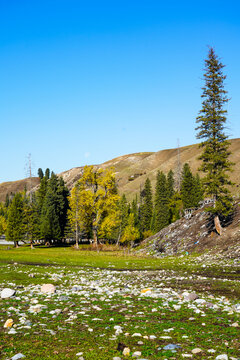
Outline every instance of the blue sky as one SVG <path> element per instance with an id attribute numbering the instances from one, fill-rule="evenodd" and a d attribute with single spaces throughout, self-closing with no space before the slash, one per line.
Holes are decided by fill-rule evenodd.
<path id="1" fill-rule="evenodd" d="M 181 146 L 196 143 L 195 119 L 201 107 L 201 92 L 203 69 L 209 46 L 213 46 L 225 65 L 226 85 L 231 100 L 228 105 L 228 135 L 232 138 L 240 137 L 240 73 L 239 69 L 240 57 L 240 6 L 238 1 L 172 1 L 168 3 L 161 1 L 124 1 L 39 0 L 32 1 L 0 0 L 0 122 L 1 128 L 0 155 L 0 182 L 20 179 L 26 176 L 25 166 L 28 154 L 31 153 L 36 175 L 38 167 L 49 168 L 57 172 L 88 164 L 100 163 L 123 154 L 145 151 L 154 151 L 176 147 L 178 138 Z"/>

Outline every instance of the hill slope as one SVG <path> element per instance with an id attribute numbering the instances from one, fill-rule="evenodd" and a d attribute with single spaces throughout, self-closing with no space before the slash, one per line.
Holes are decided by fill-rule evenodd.
<path id="1" fill-rule="evenodd" d="M 149 238 L 145 239 L 140 245 L 140 249 L 136 248 L 137 253 L 149 254 L 157 256 L 183 254 L 196 253 L 202 253 L 207 251 L 206 256 L 212 258 L 229 258 L 239 260 L 240 256 L 240 245 L 239 241 L 240 235 L 240 203 L 238 202 L 235 206 L 234 216 L 223 228 L 223 233 L 220 237 L 214 230 L 214 227 L 209 214 L 205 212 L 203 208 L 198 209 L 193 213 L 191 218 L 187 219 L 183 217 Z"/>
<path id="2" fill-rule="evenodd" d="M 174 171 L 177 167 L 178 157 L 178 148 L 173 149 L 169 149 L 156 152 L 147 152 L 124 155 L 95 166 L 96 167 L 106 168 L 113 167 L 115 170 L 120 193 L 125 193 L 129 199 L 132 199 L 144 183 L 148 176 L 152 182 L 152 185 L 155 186 L 155 181 L 158 170 L 161 170 L 166 173 L 171 169 Z M 239 194 L 240 174 L 240 139 L 232 139 L 230 149 L 232 153 L 230 160 L 236 164 L 233 171 L 230 176 L 232 180 L 236 185 L 233 189 L 233 194 Z M 201 152 L 201 150 L 197 144 L 183 147 L 180 148 L 180 158 L 181 164 L 188 162 L 194 173 L 197 171 L 200 163 L 198 159 Z M 9 182 L 0 184 L 0 201 L 4 200 L 7 193 L 19 191 L 23 190 L 28 181 L 26 179 L 15 182 Z M 83 167 L 76 167 L 58 174 L 63 177 L 68 187 L 71 189 L 75 183 L 82 175 Z M 37 185 L 38 181 L 36 177 L 33 184 Z"/>

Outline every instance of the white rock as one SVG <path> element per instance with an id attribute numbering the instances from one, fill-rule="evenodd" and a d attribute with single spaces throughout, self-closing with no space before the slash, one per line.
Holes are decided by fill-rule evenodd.
<path id="1" fill-rule="evenodd" d="M 219 355 L 214 359 L 219 360 L 228 360 L 228 356 L 226 354 L 222 354 L 220 355 Z"/>
<path id="2" fill-rule="evenodd" d="M 141 352 L 139 351 L 135 351 L 132 356 L 134 357 L 138 357 L 141 356 Z"/>
<path id="3" fill-rule="evenodd" d="M 10 298 L 11 297 L 15 294 L 15 290 L 8 288 L 4 288 L 1 292 L 1 297 L 2 299 L 6 298 Z"/>
<path id="4" fill-rule="evenodd" d="M 130 355 L 130 349 L 127 347 L 126 346 L 123 350 L 123 355 L 126 356 Z"/>
<path id="5" fill-rule="evenodd" d="M 13 360 L 17 360 L 22 358 L 26 358 L 24 357 L 26 356 L 21 353 L 19 353 L 15 355 L 10 359 Z"/>
<path id="6" fill-rule="evenodd" d="M 192 350 L 192 353 L 195 354 L 201 353 L 203 351 L 199 348 L 196 348 Z"/>
<path id="7" fill-rule="evenodd" d="M 52 284 L 43 284 L 41 287 L 41 292 L 45 294 L 51 294 L 55 293 L 56 289 L 56 287 Z"/>

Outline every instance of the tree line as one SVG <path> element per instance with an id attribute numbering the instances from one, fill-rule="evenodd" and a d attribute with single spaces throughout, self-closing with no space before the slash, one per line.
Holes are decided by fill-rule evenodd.
<path id="1" fill-rule="evenodd" d="M 53 241 L 58 241 L 67 236 L 75 236 L 77 246 L 80 239 L 87 238 L 92 239 L 96 245 L 99 239 L 109 239 L 118 243 L 133 243 L 157 232 L 180 217 L 183 209 L 194 207 L 198 206 L 200 200 L 205 196 L 212 198 L 214 204 L 205 210 L 214 215 L 214 222 L 217 232 L 221 234 L 221 217 L 227 217 L 233 213 L 233 201 L 230 191 L 231 182 L 229 176 L 234 164 L 229 159 L 230 154 L 228 138 L 224 131 L 227 111 L 224 106 L 228 103 L 227 92 L 224 88 L 224 82 L 227 76 L 223 74 L 224 66 L 219 59 L 213 48 L 210 48 L 205 63 L 204 83 L 202 95 L 202 107 L 196 120 L 197 126 L 197 138 L 201 140 L 202 153 L 199 159 L 203 162 L 199 169 L 204 175 L 201 181 L 199 175 L 193 176 L 189 164 L 184 164 L 182 172 L 182 179 L 180 191 L 174 190 L 174 179 L 173 172 L 169 171 L 167 175 L 160 171 L 157 175 L 154 195 L 150 180 L 146 179 L 145 183 L 138 196 L 131 203 L 127 202 L 125 195 L 119 196 L 113 171 L 100 169 L 96 170 L 92 167 L 85 167 L 82 177 L 73 188 L 70 195 L 63 180 L 47 169 L 44 174 L 39 168 L 40 187 L 34 194 L 25 192 L 16 194 L 12 199 L 6 199 L 5 205 L 0 204 L 0 234 L 5 233 L 8 240 L 14 241 L 16 247 L 20 240 L 28 239 L 32 246 L 34 239 L 42 239 L 46 243 Z"/>
<path id="2" fill-rule="evenodd" d="M 112 169 L 96 169 L 92 166 L 85 166 L 82 176 L 70 192 L 67 188 L 62 178 L 46 169 L 45 174 L 39 168 L 40 186 L 34 193 L 25 191 L 14 195 L 11 200 L 8 196 L 5 203 L 0 205 L 0 233 L 6 233 L 6 239 L 14 242 L 16 247 L 20 241 L 28 241 L 32 246 L 35 241 L 40 240 L 46 244 L 57 243 L 66 238 L 74 238 L 77 246 L 84 239 L 91 240 L 96 246 L 100 240 L 107 240 L 113 243 L 132 245 L 135 241 L 139 241 L 159 231 L 164 227 L 180 218 L 183 209 L 197 206 L 203 195 L 200 179 L 198 175 L 194 176 L 188 164 L 184 164 L 182 175 L 182 186 L 179 194 L 174 188 L 174 175 L 171 169 L 166 176 L 163 172 L 157 172 L 155 191 L 153 195 L 151 183 L 148 177 L 143 188 L 132 202 L 128 202 L 125 194 L 119 197 L 115 175 Z"/>

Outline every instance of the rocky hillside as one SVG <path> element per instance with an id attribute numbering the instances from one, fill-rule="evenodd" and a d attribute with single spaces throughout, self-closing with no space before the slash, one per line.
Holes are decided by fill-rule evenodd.
<path id="1" fill-rule="evenodd" d="M 223 234 L 220 236 L 214 231 L 212 222 L 209 214 L 202 208 L 199 209 L 193 212 L 191 218 L 188 219 L 184 217 L 170 225 L 151 237 L 144 240 L 136 250 L 138 253 L 149 254 L 157 256 L 196 253 L 203 253 L 207 251 L 208 256 L 210 255 L 215 258 L 225 258 L 240 259 L 240 202 L 235 204 L 235 205 L 233 218 L 227 223 L 223 224 Z"/>
<path id="2" fill-rule="evenodd" d="M 133 198 L 145 181 L 148 176 L 152 182 L 153 187 L 154 186 L 157 172 L 161 170 L 166 173 L 171 169 L 176 171 L 178 160 L 178 148 L 173 149 L 169 149 L 156 152 L 149 152 L 137 153 L 121 156 L 98 165 L 95 165 L 95 167 L 107 168 L 111 167 L 115 169 L 117 179 L 120 193 L 125 193 L 129 199 Z M 240 174 L 240 139 L 232 139 L 230 149 L 232 153 L 231 160 L 236 164 L 233 172 L 231 175 L 232 181 L 236 184 L 233 190 L 234 194 L 239 194 Z M 180 158 L 181 164 L 188 162 L 194 173 L 196 172 L 199 166 L 199 162 L 198 158 L 201 152 L 201 150 L 197 144 L 183 147 L 180 148 Z M 23 190 L 26 184 L 27 179 L 16 182 L 0 183 L 0 201 L 4 200 L 7 193 Z M 71 189 L 75 183 L 81 176 L 84 167 L 76 167 L 58 174 L 63 177 L 66 182 L 68 187 Z M 34 180 L 37 185 L 37 178 Z"/>

